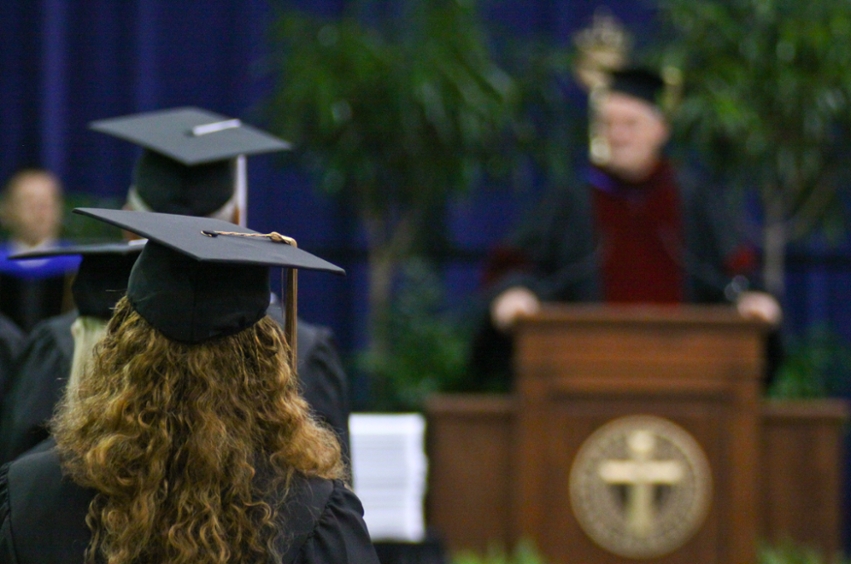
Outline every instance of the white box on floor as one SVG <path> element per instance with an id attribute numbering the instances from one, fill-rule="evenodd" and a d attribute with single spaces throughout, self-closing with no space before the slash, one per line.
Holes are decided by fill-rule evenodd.
<path id="1" fill-rule="evenodd" d="M 396 541 L 421 542 L 425 536 L 423 502 L 426 486 L 427 462 L 424 446 L 425 432 L 425 418 L 420 414 L 389 414 L 355 413 L 349 419 L 353 481 L 354 490 L 364 505 L 365 520 L 374 541 Z"/>

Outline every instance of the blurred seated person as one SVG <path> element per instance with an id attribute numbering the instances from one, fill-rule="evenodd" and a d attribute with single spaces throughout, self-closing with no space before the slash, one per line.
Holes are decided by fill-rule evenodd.
<path id="1" fill-rule="evenodd" d="M 510 389 L 511 330 L 518 318 L 535 314 L 544 302 L 657 303 L 734 303 L 743 316 L 779 325 L 783 312 L 774 296 L 754 290 L 750 280 L 756 269 L 756 251 L 739 240 L 718 190 L 677 169 L 663 153 L 671 131 L 661 104 L 665 82 L 655 73 L 645 69 L 632 68 L 612 73 L 608 87 L 597 100 L 593 119 L 605 148 L 600 161 L 589 165 L 581 185 L 560 187 L 546 198 L 534 219 L 492 254 L 485 275 L 487 311 L 473 345 L 470 368 L 477 388 L 502 392 Z"/>
<path id="2" fill-rule="evenodd" d="M 58 238 L 61 230 L 63 205 L 61 185 L 57 177 L 48 171 L 37 169 L 25 169 L 13 175 L 6 185 L 0 203 L 0 220 L 9 234 L 9 240 L 0 246 L 0 310 L 25 332 L 29 332 L 39 321 L 71 309 L 70 280 L 79 262 L 79 257 L 64 256 L 25 261 L 11 261 L 6 259 L 10 254 L 53 247 L 61 244 Z"/>

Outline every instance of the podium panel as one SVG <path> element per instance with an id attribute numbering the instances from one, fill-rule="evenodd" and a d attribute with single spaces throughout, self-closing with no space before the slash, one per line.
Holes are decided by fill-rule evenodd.
<path id="1" fill-rule="evenodd" d="M 517 476 L 513 489 L 513 517 L 516 536 L 532 538 L 552 563 L 593 562 L 602 564 L 647 559 L 662 563 L 753 562 L 757 540 L 757 485 L 759 397 L 764 325 L 744 320 L 731 308 L 701 307 L 552 307 L 518 325 L 516 337 L 515 371 L 518 406 L 515 453 Z"/>
<path id="2" fill-rule="evenodd" d="M 850 409 L 842 400 L 764 401 L 758 398 L 762 361 L 762 327 L 725 308 L 629 308 L 573 307 L 549 309 L 522 324 L 517 333 L 516 390 L 510 395 L 435 395 L 427 404 L 429 472 L 427 520 L 451 551 L 470 550 L 485 552 L 494 545 L 508 546 L 525 537 L 532 538 L 552 564 L 693 562 L 735 564 L 754 562 L 757 543 L 792 540 L 813 548 L 829 559 L 840 549 L 843 440 Z"/>
<path id="3" fill-rule="evenodd" d="M 428 428 L 429 482 L 427 509 L 429 526 L 441 537 L 451 552 L 472 550 L 483 554 L 492 546 L 509 546 L 519 538 L 514 530 L 512 498 L 516 481 L 516 426 L 518 409 L 513 395 L 443 394 L 432 396 L 427 403 Z M 846 401 L 834 399 L 760 402 L 760 462 L 757 468 L 758 483 L 759 540 L 771 543 L 793 542 L 816 549 L 826 560 L 841 550 L 842 524 L 841 514 L 843 446 L 849 411 Z M 709 512 L 704 522 L 709 526 L 715 517 Z M 567 561 L 581 563 L 586 562 L 577 558 Z M 633 563 L 643 560 L 628 559 Z"/>

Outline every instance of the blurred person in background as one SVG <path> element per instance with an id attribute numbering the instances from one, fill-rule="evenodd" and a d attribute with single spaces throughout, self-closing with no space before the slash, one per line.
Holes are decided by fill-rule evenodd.
<path id="1" fill-rule="evenodd" d="M 51 248 L 62 244 L 59 238 L 62 225 L 63 206 L 62 187 L 59 179 L 53 174 L 43 169 L 26 169 L 18 172 L 9 179 L 0 198 L 0 221 L 9 234 L 8 240 L 0 246 L 0 312 L 7 316 L 25 332 L 29 332 L 38 322 L 71 309 L 70 283 L 80 258 L 72 256 L 60 256 L 27 261 L 7 261 L 9 255 L 28 251 Z"/>
<path id="2" fill-rule="evenodd" d="M 487 390 L 508 391 L 511 381 L 512 329 L 519 318 L 539 312 L 542 302 L 659 303 L 732 303 L 746 317 L 760 319 L 777 328 L 783 316 L 776 298 L 753 288 L 757 259 L 754 249 L 739 238 L 719 190 L 677 168 L 664 154 L 671 130 L 662 106 L 665 84 L 657 73 L 641 67 L 611 72 L 607 88 L 595 98 L 592 126 L 598 134 L 595 161 L 588 166 L 583 184 L 558 188 L 549 195 L 527 224 L 493 252 L 485 271 L 484 301 L 486 305 L 471 354 L 471 371 L 477 387 Z M 770 338 L 770 350 L 778 350 L 779 337 Z"/>

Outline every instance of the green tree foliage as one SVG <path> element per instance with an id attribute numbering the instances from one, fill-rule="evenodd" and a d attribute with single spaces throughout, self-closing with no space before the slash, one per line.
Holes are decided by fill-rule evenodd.
<path id="1" fill-rule="evenodd" d="M 851 391 L 851 346 L 835 332 L 822 324 L 810 328 L 804 335 L 790 339 L 784 360 L 768 393 L 768 397 L 789 399 L 796 398 L 847 397 Z"/>
<path id="2" fill-rule="evenodd" d="M 425 200 L 438 199 L 452 190 L 466 190 L 483 163 L 496 152 L 495 143 L 510 116 L 513 82 L 490 58 L 486 37 L 470 2 L 448 1 L 416 3 L 412 16 L 400 22 L 382 22 L 393 31 L 383 33 L 379 25 L 370 27 L 351 15 L 332 22 L 293 12 L 283 13 L 277 27 L 282 44 L 280 78 L 273 105 L 276 129 L 316 159 L 324 190 L 335 192 L 345 188 L 355 191 L 358 206 L 381 214 L 398 205 L 414 205 Z"/>
<path id="3" fill-rule="evenodd" d="M 463 384 L 465 374 L 469 332 L 453 313 L 445 310 L 442 282 L 434 268 L 423 259 L 415 258 L 405 262 L 392 300 L 388 322 L 388 333 L 392 336 L 384 355 L 369 350 L 360 356 L 360 367 L 371 375 L 371 409 L 379 411 L 421 411 L 428 396 L 433 393 L 457 391 Z"/>
<path id="4" fill-rule="evenodd" d="M 821 551 L 789 541 L 771 545 L 765 544 L 759 547 L 758 554 L 758 564 L 848 564 L 849 561 L 841 555 L 836 555 L 832 558 L 825 558 Z"/>
<path id="5" fill-rule="evenodd" d="M 455 555 L 451 564 L 546 564 L 546 561 L 530 540 L 525 539 L 517 544 L 513 551 L 507 551 L 503 548 L 497 546 L 493 546 L 483 555 L 475 553 L 471 551 L 465 551 Z"/>
<path id="6" fill-rule="evenodd" d="M 660 17 L 671 28 L 671 40 L 664 50 L 664 61 L 683 70 L 686 88 L 677 120 L 688 137 L 702 146 L 742 182 L 759 188 L 764 216 L 765 275 L 770 290 L 782 292 L 783 256 L 787 242 L 810 232 L 816 226 L 840 226 L 836 193 L 849 159 L 847 127 L 851 116 L 851 5 L 848 0 L 799 1 L 788 0 L 659 0 Z"/>
<path id="7" fill-rule="evenodd" d="M 362 221 L 368 240 L 370 280 L 371 347 L 376 354 L 385 354 L 389 341 L 387 321 L 393 282 L 402 260 L 411 253 L 419 235 L 429 235 L 429 212 L 452 194 L 468 190 L 484 170 L 500 168 L 503 133 L 513 119 L 515 104 L 515 83 L 490 57 L 488 39 L 470 0 L 411 1 L 399 3 L 393 16 L 366 18 L 362 12 L 371 2 L 352 3 L 353 12 L 338 20 L 325 20 L 290 10 L 283 11 L 274 30 L 280 56 L 277 69 L 277 83 L 270 107 L 274 131 L 295 143 L 298 161 L 314 172 L 322 189 L 342 195 Z"/>

